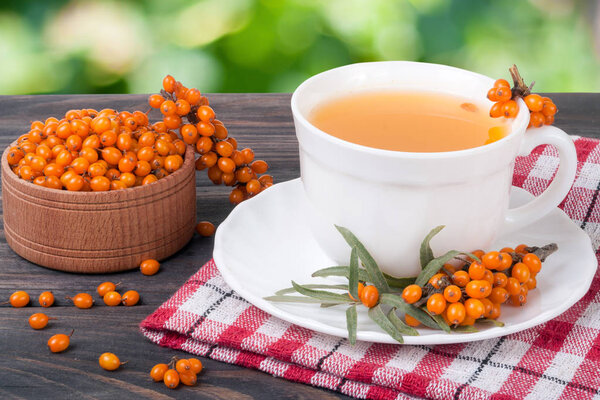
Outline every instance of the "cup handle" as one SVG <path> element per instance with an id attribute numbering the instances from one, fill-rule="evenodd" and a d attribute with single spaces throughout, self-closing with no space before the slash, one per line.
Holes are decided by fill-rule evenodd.
<path id="1" fill-rule="evenodd" d="M 577 167 L 577 153 L 572 139 L 562 130 L 553 126 L 545 126 L 538 128 L 530 128 L 525 133 L 525 137 L 519 152 L 519 156 L 526 156 L 536 147 L 543 144 L 553 145 L 559 151 L 559 168 L 552 182 L 545 191 L 527 204 L 506 211 L 504 228 L 504 232 L 513 232 L 541 218 L 558 206 L 568 193 L 574 181 Z"/>

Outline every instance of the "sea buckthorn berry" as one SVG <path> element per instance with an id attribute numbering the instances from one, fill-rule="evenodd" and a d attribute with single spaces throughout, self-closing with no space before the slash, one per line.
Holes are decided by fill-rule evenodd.
<path id="1" fill-rule="evenodd" d="M 500 253 L 496 251 L 491 251 L 485 254 L 484 254 L 482 258 L 481 259 L 484 266 L 489 269 L 497 269 L 501 264 Z"/>
<path id="2" fill-rule="evenodd" d="M 104 176 L 96 176 L 91 179 L 90 184 L 92 191 L 106 191 L 110 190 L 110 187 L 111 183 L 109 179 Z"/>
<path id="3" fill-rule="evenodd" d="M 478 280 L 483 278 L 485 274 L 486 268 L 484 265 L 479 262 L 475 261 L 469 266 L 468 272 L 470 279 L 474 280 Z"/>
<path id="4" fill-rule="evenodd" d="M 406 324 L 412 327 L 417 327 L 421 325 L 420 321 L 413 317 L 407 314 L 405 314 L 405 320 Z"/>
<path id="5" fill-rule="evenodd" d="M 444 298 L 445 298 L 447 302 L 452 303 L 457 302 L 461 299 L 462 295 L 461 290 L 458 286 L 454 285 L 448 285 L 444 290 Z"/>
<path id="6" fill-rule="evenodd" d="M 470 282 L 465 286 L 466 294 L 470 297 L 478 299 L 484 298 L 489 296 L 492 290 L 492 286 L 488 281 L 484 280 L 475 280 Z"/>
<path id="7" fill-rule="evenodd" d="M 165 100 L 163 96 L 156 94 L 154 94 L 149 97 L 149 103 L 150 107 L 155 108 L 159 108 L 161 105 Z"/>
<path id="8" fill-rule="evenodd" d="M 494 277 L 492 272 L 491 271 L 486 269 L 484 276 L 482 280 L 484 280 L 488 282 L 493 286 L 494 281 Z"/>
<path id="9" fill-rule="evenodd" d="M 180 373 L 187 373 L 192 372 L 192 370 L 191 363 L 186 359 L 181 359 L 176 361 L 175 367 L 176 371 Z"/>
<path id="10" fill-rule="evenodd" d="M 487 97 L 490 101 L 497 102 L 500 100 L 497 93 L 497 88 L 495 87 L 491 88 L 490 88 L 487 93 Z"/>
<path id="11" fill-rule="evenodd" d="M 545 116 L 544 123 L 546 125 L 552 125 L 554 122 L 554 116 L 552 115 L 548 115 L 550 116 Z"/>
<path id="12" fill-rule="evenodd" d="M 364 285 L 362 282 L 358 282 L 357 289 L 359 299 L 356 299 L 349 293 L 350 298 L 355 301 L 360 301 L 360 298 L 361 294 L 364 289 L 365 286 Z"/>
<path id="13" fill-rule="evenodd" d="M 510 295 L 518 295 L 520 291 L 520 283 L 517 279 L 513 277 L 509 277 L 506 284 L 505 288 L 509 294 Z"/>
<path id="14" fill-rule="evenodd" d="M 229 199 L 232 204 L 237 204 L 241 203 L 244 199 L 244 193 L 241 189 L 237 188 L 234 188 L 231 192 L 229 196 Z"/>
<path id="15" fill-rule="evenodd" d="M 484 306 L 485 310 L 483 315 L 485 318 L 489 318 L 493 310 L 493 304 L 490 300 L 486 298 L 479 299 L 479 301 L 481 301 Z"/>
<path id="16" fill-rule="evenodd" d="M 122 365 L 126 363 L 121 363 L 120 360 L 115 354 L 106 352 L 100 355 L 99 360 L 99 366 L 108 371 L 112 371 L 117 369 Z"/>
<path id="17" fill-rule="evenodd" d="M 268 169 L 268 165 L 265 161 L 261 160 L 255 160 L 250 166 L 253 171 L 259 174 L 265 173 Z"/>
<path id="18" fill-rule="evenodd" d="M 178 372 L 177 371 L 173 369 L 168 369 L 164 374 L 163 379 L 164 383 L 167 387 L 171 389 L 175 389 L 179 384 L 180 380 L 180 376 Z"/>
<path id="19" fill-rule="evenodd" d="M 148 276 L 153 275 L 157 273 L 160 267 L 160 263 L 156 260 L 152 259 L 148 259 L 141 262 L 140 266 L 140 270 L 143 275 L 147 275 Z"/>
<path id="20" fill-rule="evenodd" d="M 69 335 L 62 334 L 58 334 L 54 335 L 48 340 L 47 345 L 50 351 L 54 353 L 62 352 L 68 348 L 70 343 L 70 338 L 74 332 L 73 329 Z"/>
<path id="21" fill-rule="evenodd" d="M 161 363 L 162 364 L 157 364 L 151 369 L 150 373 L 150 377 L 156 382 L 164 381 L 163 380 L 165 372 L 170 368 L 167 364 Z"/>
<path id="22" fill-rule="evenodd" d="M 444 297 L 441 293 L 436 293 L 432 295 L 427 299 L 427 309 L 431 314 L 436 315 L 442 314 L 446 308 L 447 303 Z"/>
<path id="23" fill-rule="evenodd" d="M 475 256 L 481 260 L 481 259 L 485 253 L 483 250 L 478 249 L 471 252 L 471 254 Z M 470 256 L 469 259 L 469 260 L 474 261 L 476 260 L 472 260 Z"/>
<path id="24" fill-rule="evenodd" d="M 260 182 L 256 179 L 251 179 L 246 185 L 246 190 L 248 194 L 252 196 L 253 195 L 258 194 L 261 190 L 262 188 Z"/>
<path id="25" fill-rule="evenodd" d="M 440 288 L 439 284 L 440 279 L 444 278 L 446 275 L 443 273 L 436 273 L 438 274 L 434 274 L 429 280 L 428 283 L 432 285 L 434 288 L 438 289 Z"/>
<path id="26" fill-rule="evenodd" d="M 502 102 L 497 102 L 492 105 L 492 106 L 489 113 L 490 117 L 494 118 L 498 118 L 504 115 L 503 110 L 504 103 Z"/>
<path id="27" fill-rule="evenodd" d="M 173 114 L 175 115 L 168 115 L 163 118 L 163 121 L 165 125 L 168 129 L 179 129 L 181 125 L 182 121 L 180 116 Z"/>
<path id="28" fill-rule="evenodd" d="M 49 320 L 55 318 L 49 318 L 46 314 L 42 313 L 35 313 L 30 316 L 28 320 L 30 327 L 36 330 L 44 329 L 47 325 Z"/>
<path id="29" fill-rule="evenodd" d="M 121 296 L 118 292 L 114 291 L 109 291 L 103 296 L 103 300 L 106 305 L 109 306 L 118 306 L 121 302 Z"/>
<path id="30" fill-rule="evenodd" d="M 19 308 L 24 307 L 28 305 L 30 301 L 30 298 L 27 292 L 23 291 L 16 291 L 10 296 L 9 301 L 9 302 L 12 307 Z"/>
<path id="31" fill-rule="evenodd" d="M 198 139 L 197 138 L 196 147 L 196 151 L 201 154 L 205 154 L 209 152 L 210 152 L 213 147 L 213 142 L 210 138 L 210 137 L 203 136 Z"/>
<path id="32" fill-rule="evenodd" d="M 494 281 L 493 284 L 494 287 L 505 287 L 508 281 L 508 278 L 505 273 L 499 272 L 493 274 Z"/>
<path id="33" fill-rule="evenodd" d="M 170 155 L 165 158 L 165 164 L 164 168 L 170 173 L 174 172 L 180 168 L 183 164 L 183 160 L 181 156 L 177 154 L 178 155 Z"/>
<path id="34" fill-rule="evenodd" d="M 525 283 L 526 282 L 530 279 L 531 275 L 529 268 L 523 263 L 518 263 L 514 265 L 512 269 L 511 276 L 516 279 L 521 283 Z"/>
<path id="35" fill-rule="evenodd" d="M 51 291 L 47 291 L 41 293 L 38 299 L 40 305 L 45 308 L 49 307 L 53 305 L 55 300 L 53 293 Z"/>
<path id="36" fill-rule="evenodd" d="M 242 152 L 238 150 L 234 150 L 234 151 L 231 156 L 232 159 L 236 165 L 236 167 L 241 167 L 245 164 L 245 160 L 244 156 Z M 248 167 L 244 167 L 242 168 L 247 168 L 252 173 L 253 171 Z"/>
<path id="37" fill-rule="evenodd" d="M 107 281 L 100 284 L 97 288 L 97 292 L 100 297 L 104 297 L 105 294 L 111 291 L 115 291 L 117 286 L 121 283 L 119 283 L 115 284 Z"/>
<path id="38" fill-rule="evenodd" d="M 500 86 L 496 87 L 496 101 L 507 102 L 511 100 L 512 94 L 510 87 L 504 86 Z"/>
<path id="39" fill-rule="evenodd" d="M 545 121 L 545 116 L 540 112 L 531 112 L 530 117 L 529 127 L 540 127 L 544 125 Z"/>
<path id="40" fill-rule="evenodd" d="M 220 139 L 222 140 L 227 138 L 228 136 L 228 131 L 226 127 L 221 123 L 217 124 L 217 120 L 213 120 L 213 125 L 215 129 L 214 136 L 215 138 Z"/>
<path id="41" fill-rule="evenodd" d="M 138 292 L 134 290 L 129 290 L 123 294 L 121 301 L 123 305 L 128 306 L 132 306 L 136 305 L 139 301 L 140 297 Z"/>
<path id="42" fill-rule="evenodd" d="M 170 76 L 172 75 L 168 75 L 163 78 L 163 80 L 162 84 L 165 91 L 171 93 L 175 91 L 177 82 L 174 77 Z"/>
<path id="43" fill-rule="evenodd" d="M 498 303 L 491 303 L 493 304 L 492 311 L 489 316 L 490 319 L 496 319 L 500 317 L 501 313 L 501 305 Z"/>
<path id="44" fill-rule="evenodd" d="M 532 253 L 528 253 L 523 257 L 522 262 L 529 268 L 530 272 L 531 272 L 536 274 L 540 272 L 542 265 L 542 264 L 539 258 L 536 254 Z"/>
<path id="45" fill-rule="evenodd" d="M 552 117 L 556 114 L 558 110 L 555 104 L 550 100 L 551 101 L 544 101 L 543 105 L 542 112 L 545 117 Z"/>
<path id="46" fill-rule="evenodd" d="M 504 303 L 509 297 L 509 295 L 506 289 L 500 287 L 496 287 L 494 288 L 493 288 L 488 298 L 494 303 Z"/>
<path id="47" fill-rule="evenodd" d="M 460 323 L 459 326 L 471 326 L 475 324 L 476 320 L 467 314 L 464 319 L 463 322 Z"/>
<path id="48" fill-rule="evenodd" d="M 371 285 L 364 286 L 364 288 L 360 296 L 360 301 L 361 299 L 362 304 L 369 308 L 373 307 L 378 304 L 379 298 L 379 294 L 378 290 L 375 286 Z"/>
<path id="49" fill-rule="evenodd" d="M 208 237 L 214 235 L 216 229 L 214 225 L 211 222 L 207 221 L 200 221 L 196 226 L 196 232 L 200 235 L 204 237 Z"/>
<path id="50" fill-rule="evenodd" d="M 67 297 L 65 298 L 71 300 L 76 307 L 82 309 L 87 309 L 92 307 L 94 302 L 94 301 L 91 295 L 87 293 L 80 293 L 72 297 Z"/>
<path id="51" fill-rule="evenodd" d="M 201 121 L 196 124 L 196 127 L 199 134 L 203 136 L 208 137 L 212 136 L 215 132 L 215 128 L 214 125 L 209 122 Z"/>
<path id="52" fill-rule="evenodd" d="M 192 386 L 196 385 L 197 381 L 197 376 L 195 373 L 191 372 L 188 372 L 184 373 L 179 373 L 180 377 L 180 382 L 185 385 L 188 386 Z"/>
<path id="53" fill-rule="evenodd" d="M 199 90 L 194 88 L 192 88 L 187 91 L 186 95 L 186 99 L 189 104 L 194 105 L 198 105 L 200 101 L 201 97 L 201 94 Z"/>
<path id="54" fill-rule="evenodd" d="M 508 100 L 503 104 L 502 109 L 503 115 L 507 118 L 513 118 L 517 116 L 519 110 L 517 102 L 513 100 Z"/>
<path id="55" fill-rule="evenodd" d="M 542 111 L 544 104 L 543 100 L 541 96 L 537 94 L 532 94 L 525 96 L 523 100 L 531 112 L 537 112 Z"/>
<path id="56" fill-rule="evenodd" d="M 178 99 L 175 103 L 176 109 L 176 114 L 180 116 L 182 116 L 187 115 L 190 111 L 191 108 L 190 105 L 186 100 L 182 99 Z"/>
<path id="57" fill-rule="evenodd" d="M 509 253 L 509 254 L 514 252 L 515 250 L 513 248 L 509 247 L 505 247 L 500 250 L 500 253 L 505 252 L 505 253 Z"/>
<path id="58" fill-rule="evenodd" d="M 483 317 L 485 313 L 485 307 L 482 301 L 478 299 L 470 298 L 465 300 L 464 304 L 467 315 L 475 319 L 478 319 Z"/>
<path id="59" fill-rule="evenodd" d="M 466 287 L 470 280 L 469 274 L 465 271 L 461 270 L 455 272 L 452 276 L 452 282 L 456 285 L 460 287 Z"/>
<path id="60" fill-rule="evenodd" d="M 466 314 L 465 306 L 461 303 L 453 303 L 448 306 L 446 312 L 446 316 L 451 325 L 457 325 L 463 322 L 465 318 Z"/>
<path id="61" fill-rule="evenodd" d="M 422 288 L 416 284 L 412 284 L 405 287 L 402 293 L 402 297 L 406 303 L 411 304 L 415 303 L 416 302 L 421 299 L 422 293 Z"/>
<path id="62" fill-rule="evenodd" d="M 497 79 L 494 83 L 494 87 L 497 88 L 502 87 L 506 87 L 510 88 L 510 85 L 508 81 L 504 79 Z"/>
<path id="63" fill-rule="evenodd" d="M 530 278 L 525 284 L 526 287 L 530 290 L 535 289 L 537 286 L 537 282 L 535 277 L 530 277 Z"/>
<path id="64" fill-rule="evenodd" d="M 167 116 L 174 115 L 176 112 L 176 107 L 175 103 L 171 100 L 165 100 L 160 106 L 160 110 L 163 115 Z"/>
<path id="65" fill-rule="evenodd" d="M 500 260 L 500 264 L 499 265 L 496 269 L 500 271 L 502 271 L 508 269 L 512 264 L 513 260 L 511 255 L 507 252 L 500 252 L 499 256 Z"/>
<path id="66" fill-rule="evenodd" d="M 215 117 L 215 113 L 213 109 L 209 106 L 208 105 L 204 105 L 199 107 L 197 111 L 197 115 L 200 120 L 204 122 L 208 122 L 212 121 Z"/>
<path id="67" fill-rule="evenodd" d="M 220 141 L 215 144 L 215 149 L 217 153 L 221 156 L 226 157 L 230 157 L 234 151 L 233 147 L 229 142 L 225 141 Z"/>
<path id="68" fill-rule="evenodd" d="M 144 177 L 151 173 L 152 168 L 149 162 L 147 161 L 142 160 L 138 160 L 136 164 L 136 166 L 134 170 L 134 174 L 139 177 Z M 183 161 L 181 161 L 182 165 Z"/>

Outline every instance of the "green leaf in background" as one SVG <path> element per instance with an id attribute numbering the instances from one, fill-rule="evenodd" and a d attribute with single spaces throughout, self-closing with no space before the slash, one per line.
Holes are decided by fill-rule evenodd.
<path id="1" fill-rule="evenodd" d="M 304 287 L 312 289 L 333 289 L 348 290 L 348 285 L 342 284 L 335 285 L 327 284 L 305 284 Z M 291 293 L 296 293 L 296 289 L 292 287 L 288 288 L 282 289 L 276 292 L 275 291 L 275 295 L 283 295 Z"/>
<path id="2" fill-rule="evenodd" d="M 399 296 L 387 293 L 380 296 L 380 302 L 394 307 L 416 319 L 424 325 L 430 328 L 435 329 L 440 329 L 437 323 L 426 313 L 422 310 L 412 305 L 407 303 Z"/>
<path id="3" fill-rule="evenodd" d="M 503 322 L 492 319 L 484 318 L 486 319 L 481 319 L 477 320 L 477 322 L 486 323 L 492 324 L 498 327 L 504 327 L 505 325 Z"/>
<path id="4" fill-rule="evenodd" d="M 343 276 L 349 279 L 349 266 L 334 266 L 321 269 L 314 272 L 311 276 L 314 277 Z M 396 278 L 384 273 L 383 274 L 390 287 L 399 288 L 403 288 L 409 285 L 414 283 L 416 278 Z M 368 273 L 365 269 L 359 268 L 358 273 L 358 279 L 361 281 L 370 282 Z"/>
<path id="5" fill-rule="evenodd" d="M 395 340 L 400 343 L 404 343 L 402 335 L 396 327 L 388 318 L 383 311 L 380 305 L 377 305 L 369 309 L 368 314 L 371 319 Z"/>
<path id="6" fill-rule="evenodd" d="M 357 322 L 357 316 L 356 305 L 353 304 L 347 309 L 346 314 L 348 336 L 349 341 L 353 346 L 356 342 Z"/>
<path id="7" fill-rule="evenodd" d="M 320 290 L 311 289 L 305 286 L 300 285 L 293 281 L 292 280 L 292 285 L 297 292 L 306 296 L 324 301 L 335 302 L 345 302 L 350 303 L 354 302 L 347 293 L 343 294 L 336 293 Z"/>
<path id="8" fill-rule="evenodd" d="M 430 246 L 430 242 L 432 238 L 442 230 L 446 225 L 441 225 L 432 229 L 423 240 L 420 247 L 420 261 L 421 269 L 425 269 L 427 265 L 434 257 L 433 252 Z"/>
<path id="9" fill-rule="evenodd" d="M 444 330 L 446 332 L 450 334 L 451 330 L 450 326 L 449 326 L 441 315 L 434 315 L 430 313 L 427 311 L 425 305 L 422 310 L 432 318 L 440 329 Z"/>
<path id="10" fill-rule="evenodd" d="M 459 326 L 455 328 L 452 328 L 453 333 L 454 332 L 465 333 L 475 333 L 480 332 L 472 325 L 467 325 L 463 326 Z"/>
<path id="11" fill-rule="evenodd" d="M 390 321 L 402 335 L 413 336 L 418 336 L 419 334 L 417 330 L 412 327 L 408 326 L 405 322 L 400 319 L 396 313 L 396 308 L 391 308 L 387 315 L 387 317 Z"/>
<path id="12" fill-rule="evenodd" d="M 466 253 L 454 250 L 450 250 L 442 256 L 432 259 L 422 270 L 414 283 L 422 287 L 427 284 L 430 278 L 437 273 L 443 266 L 446 263 L 458 255 Z"/>
<path id="13" fill-rule="evenodd" d="M 338 302 L 334 303 L 323 303 L 319 306 L 322 308 L 328 308 L 340 305 L 347 304 L 347 302 Z"/>
<path id="14" fill-rule="evenodd" d="M 268 301 L 278 302 L 301 303 L 308 303 L 317 304 L 325 302 L 325 304 L 329 304 L 334 305 L 341 304 L 338 302 L 328 301 L 324 301 L 314 298 L 310 297 L 296 296 L 292 296 L 277 295 L 273 296 L 268 296 L 263 298 Z"/>
<path id="15" fill-rule="evenodd" d="M 373 258 L 362 243 L 358 239 L 351 231 L 346 228 L 336 225 L 336 229 L 340 232 L 348 244 L 352 247 L 356 247 L 358 254 L 358 256 L 362 262 L 369 276 L 368 282 L 372 283 L 378 290 L 380 294 L 390 292 L 390 288 L 385 278 Z"/>
<path id="16" fill-rule="evenodd" d="M 348 278 L 349 282 L 348 285 L 350 294 L 352 298 L 358 301 L 359 300 L 358 289 L 358 277 L 359 271 L 358 260 L 358 256 L 356 247 L 353 247 L 351 252 L 349 274 Z"/>

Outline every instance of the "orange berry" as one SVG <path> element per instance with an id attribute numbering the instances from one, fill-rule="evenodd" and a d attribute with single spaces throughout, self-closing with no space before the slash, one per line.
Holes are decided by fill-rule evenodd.
<path id="1" fill-rule="evenodd" d="M 265 173 L 268 169 L 268 165 L 265 161 L 261 160 L 255 160 L 250 166 L 255 173 L 260 174 Z"/>
<path id="2" fill-rule="evenodd" d="M 529 269 L 532 273 L 536 274 L 540 272 L 542 265 L 542 264 L 539 258 L 536 254 L 532 253 L 528 253 L 523 257 L 522 261 Z"/>
<path id="3" fill-rule="evenodd" d="M 379 294 L 378 290 L 375 286 L 371 285 L 366 285 L 362 291 L 360 297 L 362 304 L 369 308 L 371 308 L 377 305 L 379 298 Z"/>
<path id="4" fill-rule="evenodd" d="M 109 306 L 118 306 L 121 302 L 121 296 L 118 292 L 114 291 L 109 291 L 103 296 L 103 300 L 106 305 Z"/>
<path id="5" fill-rule="evenodd" d="M 447 303 L 444 297 L 441 293 L 435 293 L 428 298 L 427 303 L 427 309 L 431 314 L 436 315 L 443 313 L 446 308 Z"/>
<path id="6" fill-rule="evenodd" d="M 157 273 L 160 267 L 160 263 L 156 260 L 152 259 L 148 259 L 141 262 L 140 266 L 140 270 L 143 275 L 147 275 L 148 276 L 153 275 Z"/>
<path id="7" fill-rule="evenodd" d="M 100 284 L 97 288 L 97 292 L 100 297 L 102 297 L 107 293 L 111 291 L 115 291 L 118 284 L 115 284 L 111 282 L 105 282 Z"/>
<path id="8" fill-rule="evenodd" d="M 535 112 L 539 112 L 543 110 L 544 103 L 542 98 L 540 95 L 536 94 L 531 94 L 529 95 L 524 97 L 524 101 L 530 111 Z"/>
<path id="9" fill-rule="evenodd" d="M 481 301 L 484 306 L 485 310 L 483 315 L 485 318 L 489 318 L 493 310 L 493 304 L 490 300 L 486 298 L 479 299 L 479 301 Z"/>
<path id="10" fill-rule="evenodd" d="M 514 295 L 518 295 L 520 292 L 520 283 L 517 279 L 513 277 L 509 277 L 506 284 L 505 288 L 509 294 L 509 295 L 513 296 Z"/>
<path id="11" fill-rule="evenodd" d="M 41 306 L 46 308 L 52 306 L 54 303 L 54 296 L 52 292 L 51 291 L 47 291 L 41 293 L 38 299 L 38 301 Z"/>
<path id="12" fill-rule="evenodd" d="M 482 258 L 481 259 L 484 266 L 489 269 L 497 269 L 501 264 L 500 253 L 496 251 L 491 251 L 485 254 L 484 254 Z"/>
<path id="13" fill-rule="evenodd" d="M 544 125 L 545 121 L 545 116 L 540 112 L 531 112 L 530 117 L 529 127 L 540 127 Z"/>
<path id="14" fill-rule="evenodd" d="M 465 318 L 466 314 L 465 306 L 459 302 L 457 303 L 453 303 L 449 305 L 446 311 L 446 316 L 451 325 L 457 325 L 463 322 Z"/>
<path id="15" fill-rule="evenodd" d="M 30 327 L 36 330 L 39 330 L 44 328 L 47 326 L 49 319 L 55 319 L 53 318 L 49 318 L 46 314 L 42 313 L 35 313 L 30 316 L 28 320 Z"/>
<path id="16" fill-rule="evenodd" d="M 412 327 L 417 327 L 421 325 L 420 321 L 407 314 L 405 314 L 405 320 L 406 324 Z"/>
<path id="17" fill-rule="evenodd" d="M 457 302 L 461 299 L 462 295 L 461 290 L 458 286 L 454 285 L 448 285 L 444 290 L 444 298 L 445 298 L 447 302 L 452 303 Z"/>
<path id="18" fill-rule="evenodd" d="M 475 261 L 469 266 L 468 272 L 470 279 L 475 280 L 483 279 L 483 278 L 485 274 L 486 268 L 482 263 Z"/>
<path id="19" fill-rule="evenodd" d="M 443 273 L 436 273 L 438 274 L 434 274 L 429 280 L 428 283 L 431 284 L 434 288 L 439 289 L 439 281 L 440 279 L 445 277 L 446 275 Z"/>
<path id="20" fill-rule="evenodd" d="M 464 287 L 468 284 L 470 280 L 470 276 L 469 275 L 466 271 L 460 270 L 455 272 L 452 276 L 452 282 L 456 285 L 460 287 Z"/>
<path id="21" fill-rule="evenodd" d="M 362 282 L 358 282 L 357 289 L 359 299 L 355 299 L 349 292 L 349 296 L 350 296 L 352 300 L 356 301 L 360 301 L 360 298 L 362 292 L 365 286 L 364 285 Z"/>
<path id="22" fill-rule="evenodd" d="M 416 284 L 412 284 L 405 287 L 402 293 L 402 297 L 406 303 L 411 304 L 415 303 L 416 302 L 421 299 L 422 293 L 422 288 Z"/>
<path id="23" fill-rule="evenodd" d="M 108 178 L 104 176 L 96 176 L 91 179 L 90 184 L 92 191 L 106 191 L 110 190 L 111 181 Z"/>
<path id="24" fill-rule="evenodd" d="M 525 283 L 526 287 L 530 290 L 535 289 L 537 285 L 537 282 L 535 277 L 530 277 L 530 279 Z"/>
<path id="25" fill-rule="evenodd" d="M 499 254 L 500 262 L 499 266 L 495 269 L 502 271 L 508 269 L 512 264 L 513 260 L 511 255 L 507 252 L 500 252 Z"/>
<path id="26" fill-rule="evenodd" d="M 495 102 L 490 109 L 489 115 L 493 118 L 497 118 L 503 116 L 503 110 L 504 102 Z"/>
<path id="27" fill-rule="evenodd" d="M 473 298 L 468 298 L 464 303 L 465 310 L 467 315 L 475 319 L 478 319 L 483 317 L 485 313 L 485 305 L 481 300 Z"/>
<path id="28" fill-rule="evenodd" d="M 204 122 L 208 122 L 212 121 L 215 117 L 215 113 L 213 109 L 209 106 L 205 105 L 199 107 L 197 111 L 197 115 L 200 120 Z"/>
<path id="29" fill-rule="evenodd" d="M 207 237 L 212 236 L 215 232 L 216 228 L 215 227 L 211 222 L 205 221 L 200 221 L 196 226 L 196 232 L 202 236 Z"/>
<path id="30" fill-rule="evenodd" d="M 112 371 L 118 369 L 123 363 L 120 362 L 120 360 L 115 354 L 106 352 L 108 353 L 103 353 L 99 358 L 99 366 L 108 371 Z"/>
<path id="31" fill-rule="evenodd" d="M 159 108 L 161 105 L 165 100 L 162 96 L 157 94 L 154 94 L 149 97 L 149 103 L 150 107 L 155 108 Z"/>
<path id="32" fill-rule="evenodd" d="M 505 288 L 498 287 L 494 287 L 496 288 L 493 288 L 489 296 L 490 301 L 494 303 L 504 303 L 509 298 L 509 294 Z"/>
<path id="33" fill-rule="evenodd" d="M 196 385 L 197 381 L 197 375 L 191 372 L 187 372 L 185 373 L 180 373 L 180 382 L 187 386 L 192 386 Z"/>
<path id="34" fill-rule="evenodd" d="M 493 274 L 494 281 L 493 282 L 493 286 L 496 287 L 503 287 L 507 286 L 508 278 L 505 273 L 499 272 Z"/>
<path id="35" fill-rule="evenodd" d="M 493 305 L 492 311 L 489 316 L 488 318 L 492 319 L 496 319 L 500 317 L 501 311 L 501 305 L 497 303 L 492 303 Z"/>
<path id="36" fill-rule="evenodd" d="M 506 87 L 510 88 L 510 85 L 508 81 L 504 79 L 498 79 L 494 82 L 494 86 L 495 88 L 502 87 Z"/>
<path id="37" fill-rule="evenodd" d="M 466 294 L 470 297 L 474 298 L 479 299 L 487 297 L 491 293 L 492 287 L 488 281 L 484 280 L 473 280 L 468 283 L 465 288 Z"/>
<path id="38" fill-rule="evenodd" d="M 63 351 L 67 349 L 70 343 L 70 338 L 73 333 L 73 331 L 68 335 L 62 334 L 58 334 L 54 335 L 48 340 L 47 344 L 51 352 L 55 353 Z"/>
<path id="39" fill-rule="evenodd" d="M 161 363 L 162 364 L 157 364 L 151 369 L 150 373 L 150 377 L 156 382 L 164 381 L 163 380 L 165 372 L 170 368 L 167 364 Z"/>
<path id="40" fill-rule="evenodd" d="M 87 293 L 80 293 L 72 297 L 65 297 L 70 300 L 71 300 L 76 307 L 82 309 L 88 309 L 92 307 L 94 303 L 94 301 L 91 295 Z"/>
<path id="41" fill-rule="evenodd" d="M 521 283 L 525 283 L 526 282 L 530 279 L 531 275 L 530 271 L 526 264 L 525 264 L 521 262 L 514 265 L 512 269 L 511 276 L 516 279 Z"/>
<path id="42" fill-rule="evenodd" d="M 179 384 L 180 380 L 180 376 L 178 372 L 176 370 L 172 369 L 168 369 L 168 370 L 164 372 L 163 381 L 166 386 L 171 389 L 175 389 Z"/>
<path id="43" fill-rule="evenodd" d="M 513 100 L 508 100 L 503 104 L 502 109 L 503 115 L 507 118 L 513 118 L 517 116 L 519 110 L 517 102 Z"/>

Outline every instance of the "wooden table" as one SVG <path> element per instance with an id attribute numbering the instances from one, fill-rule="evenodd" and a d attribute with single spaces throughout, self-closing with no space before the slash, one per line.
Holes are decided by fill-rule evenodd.
<path id="1" fill-rule="evenodd" d="M 153 365 L 182 353 L 154 345 L 140 334 L 138 324 L 180 287 L 211 255 L 214 239 L 196 237 L 181 251 L 163 263 L 160 273 L 152 277 L 142 276 L 138 270 L 110 275 L 78 275 L 59 272 L 39 267 L 15 255 L 7 245 L 2 231 L 0 238 L 0 299 L 6 300 L 14 290 L 25 290 L 36 299 L 32 307 L 17 309 L 6 306 L 0 307 L 0 398 L 96 399 L 131 398 L 201 398 L 234 399 L 267 398 L 282 399 L 345 398 L 340 394 L 274 378 L 264 373 L 202 358 L 205 368 L 196 387 L 184 387 L 174 391 L 149 380 L 148 372 Z M 211 104 L 242 147 L 251 147 L 259 158 L 267 160 L 277 183 L 299 177 L 298 151 L 289 104 L 290 94 L 215 94 L 209 96 Z M 30 121 L 60 115 L 72 108 L 116 108 L 120 110 L 146 109 L 146 95 L 91 95 L 61 96 L 0 96 L 0 147 L 4 148 L 19 135 L 27 131 Z M 552 96 L 560 110 L 556 125 L 573 135 L 600 137 L 600 94 L 557 94 Z M 99 304 L 88 310 L 77 309 L 63 298 L 81 292 L 95 293 L 96 285 L 107 280 L 121 282 L 124 289 L 137 289 L 142 297 L 141 304 L 134 307 L 109 307 Z M 220 223 L 233 208 L 228 201 L 229 188 L 212 185 L 205 174 L 197 174 L 197 202 L 199 219 Z M 59 319 L 43 331 L 34 331 L 28 325 L 28 316 L 43 309 L 37 305 L 37 296 L 44 290 L 54 291 L 57 304 L 44 312 Z M 68 332 L 72 327 L 75 331 L 70 349 L 63 354 L 50 354 L 45 342 L 52 334 Z M 100 354 L 109 351 L 130 362 L 116 373 L 100 369 L 97 361 Z"/>

